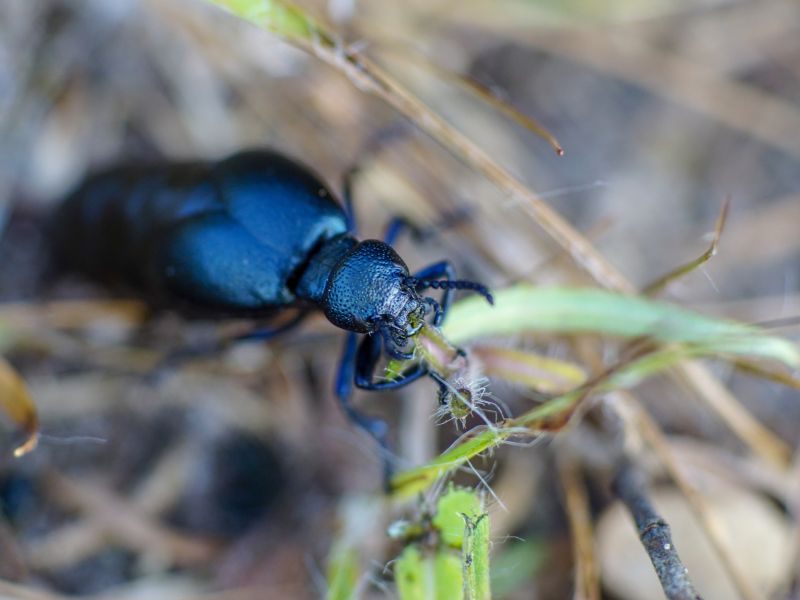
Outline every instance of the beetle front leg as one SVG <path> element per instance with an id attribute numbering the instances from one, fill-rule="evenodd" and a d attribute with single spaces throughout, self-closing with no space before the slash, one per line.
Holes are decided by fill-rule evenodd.
<path id="1" fill-rule="evenodd" d="M 397 389 L 411 383 L 424 376 L 428 373 L 427 366 L 419 362 L 412 370 L 404 373 L 396 379 L 381 381 L 373 381 L 381 352 L 380 338 L 378 334 L 366 335 L 358 348 L 355 364 L 355 385 L 360 388 L 373 391 Z"/>
<path id="2" fill-rule="evenodd" d="M 357 220 L 355 210 L 355 203 L 353 190 L 355 180 L 361 172 L 361 166 L 353 166 L 343 175 L 342 189 L 342 193 L 344 208 L 346 216 L 348 232 L 354 235 L 357 234 Z M 388 245 L 393 246 L 400 234 L 407 230 L 415 234 L 420 232 L 416 226 L 403 217 L 395 217 L 390 221 L 385 230 L 383 240 Z"/>
<path id="3" fill-rule="evenodd" d="M 384 481 L 387 488 L 393 472 L 393 454 L 388 442 L 388 427 L 385 421 L 372 417 L 368 417 L 353 407 L 351 401 L 354 383 L 359 388 L 373 391 L 395 389 L 406 385 L 427 374 L 429 369 L 421 363 L 415 369 L 396 380 L 375 382 L 373 380 L 382 349 L 380 334 L 366 335 L 360 344 L 357 343 L 357 333 L 348 333 L 336 385 L 337 395 L 343 408 L 350 419 L 367 431 L 379 443 L 383 457 Z"/>
<path id="4" fill-rule="evenodd" d="M 348 332 L 345 341 L 335 386 L 335 392 L 339 403 L 349 420 L 359 426 L 378 442 L 382 458 L 384 479 L 387 484 L 392 473 L 391 454 L 388 442 L 388 425 L 384 420 L 366 415 L 353 406 L 352 401 L 354 381 L 358 386 L 356 374 L 358 370 L 357 359 L 359 352 L 357 333 Z"/>
<path id="5" fill-rule="evenodd" d="M 237 336 L 232 339 L 233 342 L 248 341 L 266 341 L 275 337 L 293 328 L 301 323 L 310 313 L 306 310 L 301 310 L 300 312 L 285 323 L 274 326 L 257 329 L 251 331 Z"/>

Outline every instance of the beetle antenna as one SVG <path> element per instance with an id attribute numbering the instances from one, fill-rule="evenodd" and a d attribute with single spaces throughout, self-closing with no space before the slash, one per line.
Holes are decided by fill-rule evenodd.
<path id="1" fill-rule="evenodd" d="M 483 296 L 490 304 L 494 305 L 494 300 L 492 295 L 486 286 L 475 282 L 463 280 L 436 280 L 418 279 L 414 277 L 408 277 L 405 282 L 416 289 L 420 290 L 428 288 L 437 289 L 444 289 L 467 290 L 473 291 Z"/>

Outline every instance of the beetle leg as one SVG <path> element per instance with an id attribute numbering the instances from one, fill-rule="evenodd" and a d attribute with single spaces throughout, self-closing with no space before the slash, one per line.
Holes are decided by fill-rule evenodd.
<path id="1" fill-rule="evenodd" d="M 414 224 L 405 218 L 399 216 L 393 218 L 387 225 L 384 234 L 383 242 L 393 247 L 400 235 L 407 231 L 416 236 L 420 235 L 421 230 Z"/>
<path id="2" fill-rule="evenodd" d="M 356 165 L 348 169 L 343 176 L 342 189 L 343 200 L 346 217 L 346 223 L 348 232 L 354 235 L 357 233 L 357 221 L 354 207 L 353 192 L 354 181 L 359 174 L 361 170 L 360 166 Z"/>
<path id="3" fill-rule="evenodd" d="M 387 226 L 384 236 L 384 241 L 392 246 L 400 234 L 407 230 L 412 234 L 414 241 L 424 242 L 436 236 L 443 231 L 455 227 L 470 220 L 472 216 L 470 209 L 463 207 L 444 214 L 433 223 L 424 227 L 413 223 L 402 217 L 394 217 Z"/>
<path id="4" fill-rule="evenodd" d="M 381 381 L 373 381 L 374 375 L 381 352 L 380 337 L 372 335 L 364 338 L 358 348 L 355 364 L 355 385 L 360 388 L 370 390 L 388 390 L 403 387 L 420 378 L 428 373 L 428 367 L 423 363 L 419 363 L 412 369 L 404 373 L 396 379 Z"/>
<path id="5" fill-rule="evenodd" d="M 300 312 L 285 323 L 276 326 L 258 329 L 227 339 L 219 337 L 199 345 L 181 347 L 167 352 L 145 378 L 150 384 L 155 384 L 169 371 L 190 360 L 217 355 L 224 350 L 232 343 L 243 341 L 265 341 L 285 332 L 299 324 L 310 312 L 305 310 Z"/>
<path id="6" fill-rule="evenodd" d="M 276 326 L 257 329 L 237 336 L 233 338 L 232 342 L 247 341 L 265 341 L 277 336 L 291 329 L 301 323 L 308 315 L 310 311 L 303 310 L 287 322 Z"/>
<path id="7" fill-rule="evenodd" d="M 348 332 L 345 341 L 335 386 L 335 392 L 339 402 L 348 419 L 363 429 L 378 442 L 382 456 L 384 475 L 384 479 L 387 485 L 392 472 L 391 457 L 388 441 L 388 425 L 384 420 L 374 417 L 369 417 L 354 407 L 352 403 L 353 384 L 356 379 L 357 365 L 357 356 L 359 352 L 357 334 L 353 332 Z"/>

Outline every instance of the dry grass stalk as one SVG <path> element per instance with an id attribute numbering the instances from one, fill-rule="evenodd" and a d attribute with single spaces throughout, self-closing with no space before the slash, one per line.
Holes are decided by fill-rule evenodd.
<path id="1" fill-rule="evenodd" d="M 565 497 L 565 506 L 570 525 L 570 529 L 573 547 L 575 582 L 574 600 L 599 600 L 601 596 L 599 576 L 599 570 L 594 543 L 594 536 L 587 493 L 577 462 L 574 458 L 567 456 L 558 462 L 558 471 Z"/>

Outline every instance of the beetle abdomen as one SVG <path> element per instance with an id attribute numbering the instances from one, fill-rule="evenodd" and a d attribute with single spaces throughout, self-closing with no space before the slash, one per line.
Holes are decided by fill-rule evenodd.
<path id="1" fill-rule="evenodd" d="M 149 249 L 161 230 L 169 228 L 187 216 L 182 214 L 190 206 L 194 206 L 196 213 L 208 212 L 220 204 L 210 182 L 203 182 L 202 166 L 184 164 L 170 167 L 162 165 L 137 165 L 116 167 L 88 177 L 61 205 L 51 223 L 55 263 L 62 268 L 79 272 L 103 283 L 124 284 L 144 291 Z"/>
<path id="2" fill-rule="evenodd" d="M 89 178 L 64 202 L 55 219 L 57 259 L 63 266 L 104 282 L 122 283 L 162 302 L 179 300 L 201 310 L 253 313 L 293 303 L 296 279 L 313 252 L 326 240 L 346 231 L 345 213 L 318 178 L 291 160 L 267 151 L 250 151 L 216 163 L 194 163 L 116 168 Z"/>

